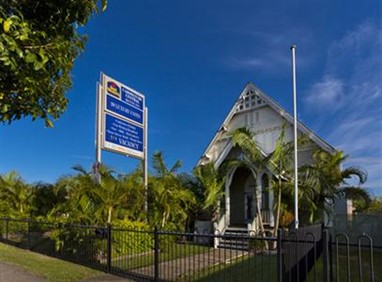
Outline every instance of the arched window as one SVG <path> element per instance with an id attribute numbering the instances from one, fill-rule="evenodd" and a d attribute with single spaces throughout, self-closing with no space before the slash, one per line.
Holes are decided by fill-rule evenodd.
<path id="1" fill-rule="evenodd" d="M 268 175 L 264 173 L 262 176 L 261 180 L 262 196 L 262 210 L 268 210 L 270 209 L 269 204 L 269 180 Z"/>

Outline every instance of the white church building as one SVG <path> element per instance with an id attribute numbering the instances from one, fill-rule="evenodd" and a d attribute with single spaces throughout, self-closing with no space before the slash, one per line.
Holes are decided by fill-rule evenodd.
<path id="1" fill-rule="evenodd" d="M 260 150 L 266 155 L 273 151 L 277 140 L 285 124 L 285 142 L 293 141 L 293 117 L 274 100 L 253 84 L 249 82 L 244 89 L 207 147 L 196 165 L 202 165 L 213 161 L 218 168 L 226 159 L 241 158 L 241 151 L 232 145 L 229 134 L 238 128 L 245 127 L 249 129 L 254 133 Z M 260 203 L 259 208 L 261 212 L 264 226 L 271 228 L 274 224 L 273 206 L 274 200 L 272 189 L 268 189 L 273 175 L 269 169 L 259 169 L 254 172 L 239 166 L 229 171 L 226 179 L 224 199 L 222 202 L 217 222 L 215 222 L 215 226 L 221 233 L 225 233 L 229 228 L 238 228 L 255 231 L 259 231 L 259 218 L 257 214 L 256 203 Z M 298 135 L 305 134 L 309 139 L 308 144 L 298 150 L 299 166 L 311 162 L 313 151 L 319 148 L 333 153 L 335 149 L 300 122 L 298 122 Z"/>

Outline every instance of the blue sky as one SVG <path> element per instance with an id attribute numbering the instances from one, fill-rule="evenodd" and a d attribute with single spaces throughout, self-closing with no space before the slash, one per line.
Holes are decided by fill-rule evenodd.
<path id="1" fill-rule="evenodd" d="M 376 196 L 382 194 L 382 7 L 379 0 L 357 1 L 352 0 L 228 1 L 181 1 L 111 0 L 105 13 L 93 17 L 86 27 L 79 29 L 90 36 L 85 51 L 76 62 L 73 72 L 73 89 L 67 94 L 70 102 L 67 112 L 55 124 L 54 129 L 45 128 L 43 121 L 31 122 L 30 118 L 0 126 L 0 174 L 16 169 L 27 182 L 41 181 L 53 182 L 63 175 L 72 173 L 71 166 L 79 164 L 88 169 L 94 160 L 95 116 L 95 88 L 101 71 L 143 93 L 149 110 L 149 153 L 162 150 L 169 166 L 179 159 L 183 162 L 182 171 L 190 172 L 247 82 L 251 81 L 281 104 L 287 111 L 292 112 L 292 97 L 290 55 L 290 44 L 297 44 L 297 87 L 299 119 L 328 142 L 351 156 L 345 166 L 354 165 L 368 169 L 369 179 L 366 185 Z M 128 172 L 137 166 L 137 160 L 103 151 L 103 162 L 121 172 Z"/>

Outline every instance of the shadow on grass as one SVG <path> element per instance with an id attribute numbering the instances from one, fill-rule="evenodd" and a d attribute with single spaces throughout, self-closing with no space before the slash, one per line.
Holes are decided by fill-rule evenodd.
<path id="1" fill-rule="evenodd" d="M 277 258 L 273 255 L 256 255 L 250 257 L 246 256 L 235 260 L 213 266 L 200 272 L 195 274 L 192 278 L 193 281 L 205 282 L 216 281 L 277 281 Z"/>

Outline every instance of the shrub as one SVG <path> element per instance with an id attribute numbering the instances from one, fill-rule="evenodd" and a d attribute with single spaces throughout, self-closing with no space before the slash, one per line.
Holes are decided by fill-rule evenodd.
<path id="1" fill-rule="evenodd" d="M 117 220 L 113 221 L 112 226 L 112 252 L 113 256 L 130 255 L 142 253 L 153 250 L 154 248 L 154 232 L 150 230 L 149 225 L 143 222 L 136 221 L 132 221 L 126 219 L 122 220 Z"/>

